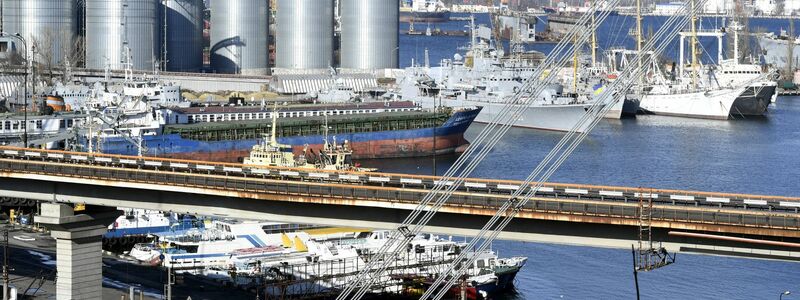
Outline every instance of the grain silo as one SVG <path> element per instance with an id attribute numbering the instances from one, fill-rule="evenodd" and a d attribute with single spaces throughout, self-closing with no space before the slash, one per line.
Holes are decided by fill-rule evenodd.
<path id="1" fill-rule="evenodd" d="M 354 69 L 369 70 L 391 68 L 398 68 L 399 39 L 398 35 L 399 17 L 399 1 L 349 0 L 341 0 L 341 67 L 347 69 Z"/>
<path id="2" fill-rule="evenodd" d="M 41 63 L 48 61 L 54 64 L 59 64 L 67 56 L 73 61 L 82 55 L 75 51 L 80 51 L 80 47 L 76 47 L 78 33 L 77 12 L 77 1 L 29 0 L 2 0 L 3 9 L 2 16 L 4 26 L 3 31 L 13 35 L 19 33 L 29 48 L 28 53 L 34 45 L 37 53 L 36 59 Z M 24 49 L 21 45 L 18 49 Z"/>
<path id="3" fill-rule="evenodd" d="M 102 69 L 109 65 L 111 69 L 124 69 L 126 60 L 126 49 L 129 49 L 133 64 L 132 68 L 136 70 L 152 70 L 159 59 L 159 48 L 160 34 L 158 18 L 158 0 L 85 0 L 86 6 L 86 42 L 87 68 Z"/>
<path id="4" fill-rule="evenodd" d="M 276 67 L 286 69 L 324 69 L 333 65 L 334 0 L 278 0 L 276 22 L 277 31 L 276 44 Z"/>
<path id="5" fill-rule="evenodd" d="M 267 75 L 269 70 L 268 55 L 269 4 L 267 0 L 212 0 L 211 5 L 211 27 L 210 38 L 211 66 L 218 73 L 238 73 L 248 75 Z"/>
<path id="6" fill-rule="evenodd" d="M 203 15 L 205 6 L 202 0 L 165 0 L 164 2 L 166 15 L 165 20 L 166 27 L 162 30 L 166 35 L 166 53 L 161 53 L 167 60 L 166 67 L 167 71 L 184 72 L 199 72 L 203 65 Z"/>

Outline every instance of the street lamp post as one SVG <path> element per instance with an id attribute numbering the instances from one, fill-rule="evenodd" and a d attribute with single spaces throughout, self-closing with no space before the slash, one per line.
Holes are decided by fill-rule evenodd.
<path id="1" fill-rule="evenodd" d="M 11 35 L 4 32 L 0 32 L 0 36 L 9 36 L 18 39 L 22 44 L 24 48 L 25 69 L 24 82 L 24 96 L 23 94 L 24 101 L 24 105 L 23 109 L 24 113 L 24 118 L 22 127 L 23 131 L 23 145 L 26 149 L 28 146 L 27 118 L 28 97 L 27 93 L 28 93 L 27 87 L 28 81 L 28 69 L 30 64 L 29 60 L 27 56 L 28 51 L 27 43 L 23 36 L 18 33 Z"/>
<path id="2" fill-rule="evenodd" d="M 779 297 L 780 300 L 782 300 L 783 296 L 785 295 L 787 296 L 791 294 L 791 292 L 787 290 L 787 291 L 782 292 Z"/>

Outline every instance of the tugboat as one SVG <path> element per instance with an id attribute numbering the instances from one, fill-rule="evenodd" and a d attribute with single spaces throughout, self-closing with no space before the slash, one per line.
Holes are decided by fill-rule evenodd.
<path id="1" fill-rule="evenodd" d="M 302 155 L 296 158 L 292 151 L 292 146 L 278 143 L 276 130 L 277 126 L 277 113 L 273 113 L 271 133 L 269 137 L 265 136 L 261 142 L 253 146 L 249 156 L 244 159 L 244 164 L 249 165 L 269 167 L 281 167 L 311 169 L 326 170 L 333 170 L 365 172 L 373 172 L 378 170 L 373 168 L 363 168 L 359 165 L 353 163 L 352 158 L 353 152 L 350 148 L 348 141 L 345 140 L 344 145 L 338 145 L 334 136 L 332 144 L 328 142 L 327 125 L 325 127 L 325 135 L 323 148 L 316 154 L 305 147 Z M 310 156 L 316 156 L 315 162 L 311 163 L 306 159 Z"/>
<path id="2" fill-rule="evenodd" d="M 476 288 L 477 293 L 481 298 L 486 299 L 492 296 L 506 292 L 512 289 L 514 285 L 514 280 L 517 274 L 527 262 L 527 257 L 521 257 L 499 258 L 495 252 L 486 252 L 475 254 L 479 257 L 475 261 L 473 267 L 476 270 L 482 270 L 466 279 L 471 287 Z"/>

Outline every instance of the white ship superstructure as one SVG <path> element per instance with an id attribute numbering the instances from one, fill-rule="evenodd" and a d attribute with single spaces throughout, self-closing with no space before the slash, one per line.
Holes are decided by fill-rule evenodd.
<path id="1" fill-rule="evenodd" d="M 131 68 L 132 64 L 129 57 L 129 61 L 126 65 L 124 81 L 120 82 L 112 82 L 109 68 L 105 69 L 105 77 L 102 81 L 91 83 L 78 81 L 55 84 L 49 93 L 56 96 L 62 97 L 68 110 L 81 110 L 93 95 L 103 97 L 104 94 L 115 94 L 144 100 L 149 105 L 155 108 L 176 107 L 187 107 L 191 104 L 184 100 L 181 94 L 180 86 L 160 80 L 157 74 L 150 76 L 142 73 L 141 77 L 136 77 Z"/>
<path id="2" fill-rule="evenodd" d="M 535 64 L 529 60 L 519 59 L 520 55 L 512 55 L 512 59 L 501 59 L 502 55 L 485 40 L 477 37 L 474 22 L 472 28 L 472 43 L 465 59 L 456 54 L 453 60 L 443 60 L 438 67 L 414 66 L 406 69 L 404 77 L 398 81 L 403 99 L 416 101 L 424 107 L 469 107 L 480 106 L 484 108 L 475 121 L 489 124 L 514 95 L 518 93 L 528 78 L 534 74 Z M 512 126 L 557 131 L 569 131 L 577 124 L 590 104 L 573 94 L 565 93 L 561 85 L 553 84 L 540 94 L 526 96 L 534 98 L 517 119 L 510 121 Z"/>
<path id="3" fill-rule="evenodd" d="M 759 66 L 739 63 L 739 56 L 735 54 L 733 59 L 727 60 L 722 59 L 722 49 L 719 49 L 718 56 L 719 65 L 715 67 L 700 65 L 696 56 L 692 58 L 692 63 L 687 66 L 683 57 L 683 51 L 680 54 L 679 70 L 675 80 L 662 80 L 653 84 L 648 92 L 644 93 L 640 106 L 646 112 L 661 115 L 679 116 L 697 118 L 720 119 L 743 118 L 765 115 L 769 104 L 774 98 L 776 86 L 769 73 L 761 72 Z M 683 50 L 684 39 L 688 36 L 694 44 L 698 35 L 711 36 L 721 40 L 725 34 L 721 29 L 710 32 L 697 33 L 695 30 L 691 33 L 681 33 L 681 50 Z M 739 52 L 736 48 L 734 53 Z"/>
<path id="4" fill-rule="evenodd" d="M 303 259 L 292 259 L 288 260 L 278 257 L 241 260 L 235 260 L 238 282 L 246 284 L 255 279 L 266 280 L 266 284 L 256 283 L 273 296 L 299 295 L 324 292 L 350 283 L 354 276 L 366 266 L 366 262 L 373 258 L 389 239 L 389 231 L 360 232 L 352 237 L 340 237 L 333 239 L 321 239 L 317 236 L 311 236 L 306 243 L 308 251 Z M 463 250 L 466 244 L 434 235 L 423 233 L 411 240 L 394 260 L 391 268 L 394 272 L 388 272 L 378 279 L 373 293 L 401 291 L 411 278 L 423 279 L 437 276 Z M 491 294 L 508 290 L 513 284 L 514 277 L 528 259 L 524 257 L 515 257 L 501 260 L 493 251 L 469 253 L 477 257 L 474 267 L 467 272 L 468 287 L 481 294 L 485 298 Z M 273 284 L 292 277 L 283 285 Z"/>
<path id="5" fill-rule="evenodd" d="M 27 130 L 29 145 L 43 146 L 48 149 L 62 148 L 65 145 L 58 143 L 68 137 L 73 137 L 75 132 L 85 121 L 88 115 L 79 113 L 58 113 L 51 115 L 37 115 L 31 114 L 26 117 L 19 113 L 15 114 L 8 113 L 4 114 L 0 114 L 0 144 L 22 146 L 22 141 Z M 27 119 L 27 129 L 24 125 Z"/>
<path id="6" fill-rule="evenodd" d="M 54 148 L 94 151 L 103 151 L 95 145 L 100 145 L 105 138 L 123 137 L 142 153 L 147 151 L 140 144 L 143 136 L 158 134 L 162 125 L 167 123 L 167 118 L 173 117 L 172 111 L 165 108 L 188 107 L 189 103 L 182 99 L 179 86 L 161 82 L 158 78 L 144 75 L 140 78 L 135 78 L 131 70 L 127 68 L 124 82 L 112 82 L 108 70 L 103 81 L 92 83 L 73 81 L 55 84 L 48 92 L 47 100 L 49 106 L 51 100 L 55 101 L 57 109 L 51 114 L 29 114 L 28 133 L 30 144 Z M 11 144 L 23 136 L 22 116 L 6 114 L 6 122 L 0 123 L 0 142 Z"/>
<path id="7" fill-rule="evenodd" d="M 204 229 L 194 229 L 174 235 L 167 235 L 159 236 L 158 242 L 164 246 L 162 250 L 152 249 L 156 251 L 160 251 L 164 258 L 162 263 L 175 267 L 199 267 L 203 268 L 220 267 L 226 267 L 232 264 L 237 260 L 252 259 L 262 259 L 268 257 L 279 256 L 288 261 L 295 256 L 299 259 L 305 260 L 305 246 L 299 246 L 308 240 L 308 236 L 301 232 L 286 234 L 266 234 L 271 227 L 279 227 L 286 224 L 281 223 L 228 220 L 216 220 Z"/>

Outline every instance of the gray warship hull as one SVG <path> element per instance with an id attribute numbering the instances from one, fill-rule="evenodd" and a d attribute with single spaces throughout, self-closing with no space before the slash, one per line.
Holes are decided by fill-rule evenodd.
<path id="1" fill-rule="evenodd" d="M 532 105 L 525 108 L 520 117 L 511 124 L 513 127 L 528 128 L 541 130 L 567 132 L 573 129 L 579 122 L 586 112 L 589 105 L 585 104 L 546 104 L 542 105 Z M 416 100 L 423 108 L 430 108 L 435 106 L 458 107 L 462 107 L 479 106 L 483 108 L 475 120 L 475 122 L 482 123 L 491 123 L 494 118 L 498 115 L 506 104 L 498 102 L 475 101 L 455 99 L 435 99 L 427 97 L 423 97 Z M 578 129 L 578 132 L 585 132 L 587 128 L 587 124 Z"/>
<path id="2" fill-rule="evenodd" d="M 785 69 L 789 61 L 789 41 L 785 39 L 774 38 L 765 36 L 758 37 L 758 40 L 766 63 L 780 69 Z M 795 67 L 798 65 L 798 59 L 800 59 L 800 45 L 795 44 L 793 48 L 792 55 Z"/>

